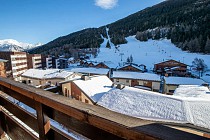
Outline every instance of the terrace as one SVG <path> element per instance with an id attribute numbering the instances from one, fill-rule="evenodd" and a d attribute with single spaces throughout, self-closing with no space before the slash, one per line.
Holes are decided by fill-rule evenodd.
<path id="1" fill-rule="evenodd" d="M 52 140 L 83 139 L 101 139 L 99 140 L 108 139 L 140 139 L 147 140 L 168 139 L 173 140 L 178 139 L 189 140 L 203 140 L 208 139 L 210 132 L 208 129 L 197 127 L 190 124 L 182 124 L 159 122 L 140 119 L 131 117 L 114 112 L 101 107 L 87 104 L 55 94 L 28 86 L 24 84 L 16 82 L 12 80 L 4 78 L 0 78 L 0 137 L 5 139 L 5 133 L 14 140 L 18 139 L 19 140 Z M 24 109 L 19 105 L 23 103 L 34 110 L 34 113 Z M 59 126 L 64 126 L 68 133 L 58 127 Z M 56 121 L 59 125 L 55 125 Z M 17 101 L 13 102 L 15 98 Z"/>

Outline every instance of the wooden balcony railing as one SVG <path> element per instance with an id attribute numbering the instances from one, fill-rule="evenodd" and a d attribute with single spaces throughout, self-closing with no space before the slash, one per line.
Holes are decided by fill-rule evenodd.
<path id="1" fill-rule="evenodd" d="M 193 128 L 189 125 L 180 126 L 176 124 L 167 124 L 159 122 L 149 121 L 135 118 L 113 112 L 101 107 L 87 104 L 45 91 L 38 89 L 4 78 L 0 78 L 0 136 L 3 137 L 5 133 L 14 140 L 57 140 L 76 139 L 77 136 L 80 139 L 96 139 L 101 140 L 106 139 L 110 140 L 125 139 L 151 140 L 162 139 L 168 139 L 173 140 L 177 139 L 188 140 L 198 140 L 206 139 L 202 134 L 208 135 L 208 130 L 200 129 L 198 132 L 196 127 Z M 36 110 L 34 114 L 22 108 L 17 102 L 12 102 L 13 98 Z M 63 131 L 57 127 L 53 125 L 54 120 L 69 130 L 72 135 Z M 197 132 L 197 135 L 191 133 L 191 130 Z M 189 132 L 184 131 L 184 129 L 188 129 L 191 128 Z M 178 127 L 182 128 L 179 130 L 176 128 Z"/>

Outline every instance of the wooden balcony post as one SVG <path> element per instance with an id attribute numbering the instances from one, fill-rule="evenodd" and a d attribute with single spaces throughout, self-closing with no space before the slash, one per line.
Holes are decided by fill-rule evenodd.
<path id="1" fill-rule="evenodd" d="M 37 102 L 36 102 L 35 106 L 36 106 L 37 115 L 37 119 L 39 131 L 39 138 L 40 140 L 44 140 L 48 139 L 46 137 L 47 132 L 50 130 L 50 121 L 49 119 L 45 114 L 43 110 L 43 105 L 41 103 Z"/>
<path id="2" fill-rule="evenodd" d="M 1 110 L 1 105 L 0 107 L 0 139 L 5 137 L 6 133 L 4 132 L 3 127 L 5 127 L 4 118 L 2 114 L 1 113 L 2 113 Z"/>

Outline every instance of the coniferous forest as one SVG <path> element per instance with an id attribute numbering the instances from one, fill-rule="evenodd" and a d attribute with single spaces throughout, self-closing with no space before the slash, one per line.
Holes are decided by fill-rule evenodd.
<path id="1" fill-rule="evenodd" d="M 138 40 L 142 41 L 146 41 L 149 39 L 155 39 L 166 38 L 170 39 L 175 45 L 183 50 L 194 52 L 206 53 L 210 53 L 210 0 L 167 0 L 157 5 L 150 7 L 119 20 L 115 22 L 98 28 L 91 28 L 72 33 L 66 36 L 60 37 L 44 45 L 34 49 L 29 52 L 33 53 L 37 53 L 52 54 L 52 55 L 65 53 L 70 49 L 81 48 L 98 48 L 103 41 L 102 35 L 107 39 L 106 31 L 106 27 L 110 28 L 109 29 L 109 34 L 111 38 L 111 42 L 116 45 L 120 44 L 124 44 L 127 42 L 125 38 L 134 34 Z"/>

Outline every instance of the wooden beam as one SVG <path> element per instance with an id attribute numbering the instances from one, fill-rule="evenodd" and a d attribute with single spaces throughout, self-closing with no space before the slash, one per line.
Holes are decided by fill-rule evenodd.
<path id="1" fill-rule="evenodd" d="M 38 140 L 38 136 L 37 138 L 33 133 L 33 132 L 30 131 L 21 124 L 16 119 L 15 120 L 11 114 L 6 114 L 8 113 L 3 111 L 1 112 L 0 113 L 0 117 L 1 121 L 5 122 L 3 127 L 3 129 L 10 138 L 16 140 L 16 139 L 19 140 Z"/>
<path id="2" fill-rule="evenodd" d="M 0 90 L 0 94 L 6 94 L 23 103 L 31 107 L 32 108 L 36 108 L 34 106 L 34 102 L 33 98 L 30 98 L 23 95 L 19 93 L 18 92 L 6 87 L 1 87 Z"/>
<path id="3" fill-rule="evenodd" d="M 4 126 L 5 122 L 3 122 L 3 118 L 1 114 L 0 117 L 0 139 L 4 138 L 6 134 L 3 129 L 3 124 Z M 1 105 L 0 108 L 0 114 L 2 110 L 2 109 Z M 1 103 L 1 102 L 0 101 L 0 103 Z"/>
<path id="4" fill-rule="evenodd" d="M 48 117 L 44 114 L 42 104 L 38 102 L 36 104 L 37 120 L 39 131 L 39 136 L 40 140 L 46 140 L 46 135 L 47 133 L 50 129 L 50 121 Z"/>
<path id="5" fill-rule="evenodd" d="M 51 118 L 61 124 L 65 126 L 65 127 L 75 131 L 80 134 L 91 139 L 97 139 L 104 140 L 111 139 L 116 140 L 120 140 L 123 139 L 111 133 L 109 133 L 105 131 L 87 123 L 83 121 L 80 121 L 65 114 L 57 111 L 55 110 L 53 110 L 53 116 L 48 116 Z"/>
<path id="6" fill-rule="evenodd" d="M 38 127 L 37 123 L 36 116 L 31 114 L 23 109 L 19 106 L 12 102 L 7 98 L 8 97 L 2 94 L 0 94 L 0 105 L 4 106 L 5 110 L 6 109 L 15 116 L 31 128 L 35 131 L 38 132 Z"/>

